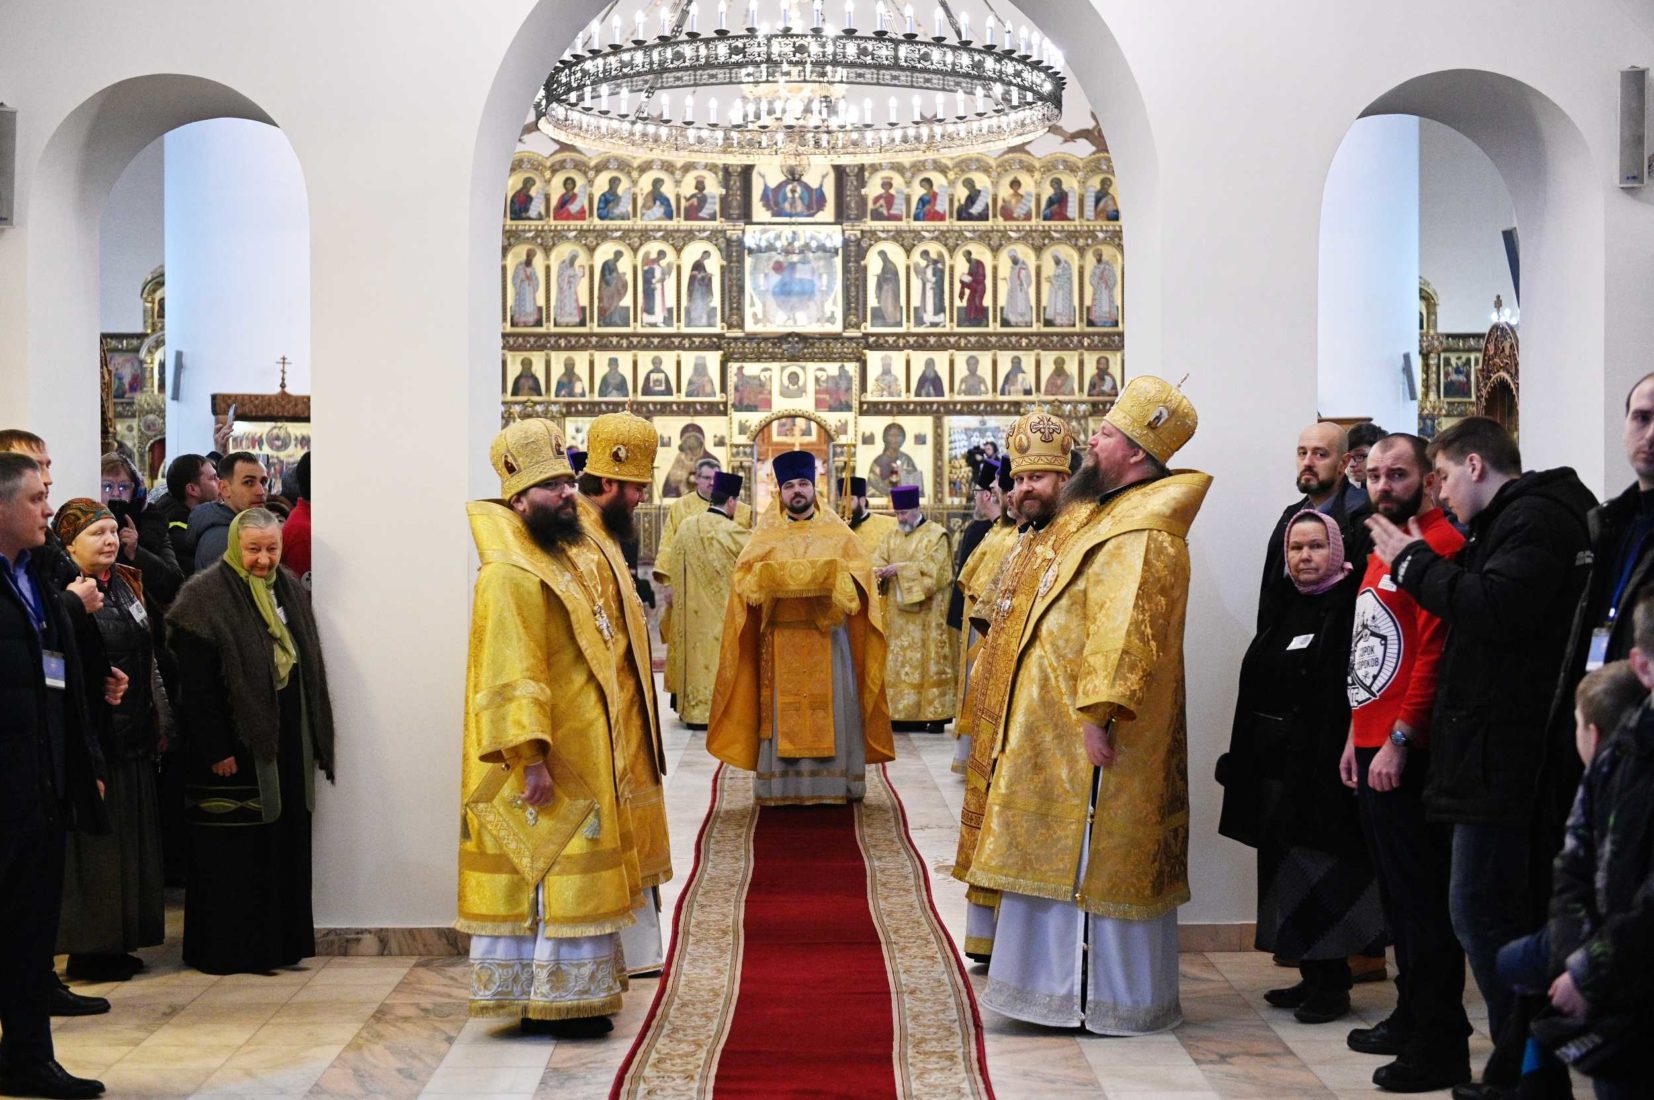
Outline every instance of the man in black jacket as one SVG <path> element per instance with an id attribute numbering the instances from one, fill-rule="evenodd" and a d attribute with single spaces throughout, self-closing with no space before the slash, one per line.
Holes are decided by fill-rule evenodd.
<path id="1" fill-rule="evenodd" d="M 100 797 L 102 761 L 85 707 L 82 669 L 67 608 L 47 579 L 39 559 L 51 513 L 38 463 L 20 453 L 0 453 L 0 899 L 0 1069 L 0 1092 L 49 1097 L 94 1097 L 102 1094 L 102 1083 L 69 1075 L 55 1060 L 50 1025 L 51 1003 L 60 991 L 52 965 L 60 910 L 66 827 L 107 831 Z"/>
<path id="2" fill-rule="evenodd" d="M 188 516 L 197 506 L 218 501 L 220 493 L 220 480 L 215 463 L 204 456 L 192 453 L 179 456 L 169 465 L 166 476 L 167 492 L 163 498 L 153 500 L 140 519 L 140 532 L 146 525 L 164 528 L 182 572 L 187 576 L 195 571 L 195 542 L 189 531 Z"/>
<path id="3" fill-rule="evenodd" d="M 1499 1036 L 1512 1009 L 1511 995 L 1496 976 L 1497 949 L 1535 927 L 1530 866 L 1534 817 L 1546 761 L 1546 730 L 1553 693 L 1589 564 L 1586 516 L 1596 499 L 1569 468 L 1523 474 L 1516 441 L 1494 420 L 1472 416 L 1441 432 L 1429 446 L 1442 502 L 1469 526 L 1468 541 L 1454 562 L 1439 557 L 1410 529 L 1402 530 L 1381 517 L 1370 518 L 1375 553 L 1391 566 L 1392 579 L 1448 627 L 1433 713 L 1431 769 L 1424 795 L 1428 818 L 1453 826 L 1450 906 L 1454 927 L 1488 1007 L 1490 1032 Z"/>
<path id="4" fill-rule="evenodd" d="M 985 535 L 999 520 L 1001 508 L 995 489 L 999 471 L 998 462 L 983 457 L 973 469 L 974 507 L 974 518 L 962 531 L 956 554 L 954 573 L 955 583 L 952 587 L 947 615 L 947 625 L 956 632 L 963 632 L 963 594 L 957 583 L 960 572 Z"/>
<path id="5" fill-rule="evenodd" d="M 1337 423 L 1321 420 L 1301 431 L 1295 454 L 1297 490 L 1303 495 L 1282 512 L 1269 537 L 1261 581 L 1256 630 L 1263 632 L 1284 605 L 1291 602 L 1294 592 L 1285 572 L 1284 539 L 1287 522 L 1300 511 L 1310 507 L 1332 518 L 1340 527 L 1346 558 L 1359 574 L 1364 567 L 1372 543 L 1363 521 L 1372 512 L 1364 490 L 1350 485 L 1344 476 L 1349 460 L 1348 435 Z"/>

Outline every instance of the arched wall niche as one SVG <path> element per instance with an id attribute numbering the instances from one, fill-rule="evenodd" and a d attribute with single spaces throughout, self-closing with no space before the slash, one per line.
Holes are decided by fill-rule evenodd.
<path id="1" fill-rule="evenodd" d="M 29 185 L 20 196 L 19 223 L 46 246 L 29 251 L 25 368 L 6 373 L 1 389 L 8 407 L 21 409 L 23 422 L 53 425 L 54 477 L 66 485 L 94 485 L 97 476 L 98 428 L 94 411 L 98 398 L 99 279 L 98 234 L 103 206 L 122 171 L 142 149 L 173 128 L 212 118 L 240 118 L 276 125 L 263 108 L 241 92 L 220 82 L 184 74 L 149 74 L 112 83 L 84 100 L 63 119 L 46 144 Z"/>

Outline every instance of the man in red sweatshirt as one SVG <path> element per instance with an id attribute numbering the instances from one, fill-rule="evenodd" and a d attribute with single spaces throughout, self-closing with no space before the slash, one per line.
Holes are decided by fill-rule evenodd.
<path id="1" fill-rule="evenodd" d="M 282 564 L 298 576 L 307 592 L 311 587 L 311 530 L 310 453 L 306 452 L 295 465 L 286 479 L 292 482 L 291 488 L 298 499 L 282 528 Z"/>
<path id="2" fill-rule="evenodd" d="M 1397 955 L 1399 999 L 1394 1013 L 1375 1027 L 1351 1031 L 1348 1046 L 1364 1053 L 1396 1055 L 1397 1061 L 1377 1068 L 1372 1080 L 1382 1088 L 1408 1092 L 1449 1087 L 1470 1079 L 1467 1042 L 1471 1029 L 1462 1005 L 1465 959 L 1451 923 L 1448 905 L 1450 837 L 1443 827 L 1426 823 L 1422 799 L 1428 765 L 1428 735 L 1445 627 L 1391 580 L 1389 567 L 1375 554 L 1368 559 L 1357 600 L 1347 688 L 1352 709 L 1350 731 L 1341 762 L 1342 782 L 1358 792 L 1363 829 L 1377 875 Z M 1404 526 L 1415 517 L 1427 543 L 1443 557 L 1454 555 L 1465 542 L 1440 509 L 1423 438 L 1394 433 L 1374 443 L 1367 459 L 1367 490 L 1373 509 L 1392 523 Z"/>

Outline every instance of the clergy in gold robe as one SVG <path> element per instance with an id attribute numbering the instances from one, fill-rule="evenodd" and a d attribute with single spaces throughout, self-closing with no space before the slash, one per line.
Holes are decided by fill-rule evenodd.
<path id="1" fill-rule="evenodd" d="M 998 734 L 1016 672 L 1019 644 L 1043 570 L 1056 558 L 1052 529 L 1074 456 L 1074 439 L 1065 421 L 1038 408 L 1015 421 L 1008 437 L 1025 445 L 1008 454 L 1006 510 L 1020 521 L 997 569 L 980 590 L 971 610 L 971 624 L 983 637 L 971 668 L 970 685 L 963 704 L 972 741 L 965 767 L 966 781 L 953 877 L 968 883 L 965 954 L 980 962 L 991 960 L 1001 895 L 996 890 L 968 884 L 1001 741 Z"/>
<path id="2" fill-rule="evenodd" d="M 867 479 L 857 476 L 852 476 L 847 479 L 849 483 L 849 494 L 852 499 L 852 507 L 849 525 L 858 540 L 871 558 L 885 534 L 897 527 L 897 520 L 892 516 L 872 511 L 869 504 Z"/>
<path id="3" fill-rule="evenodd" d="M 709 507 L 713 480 L 722 467 L 717 458 L 706 454 L 695 463 L 692 492 L 674 498 L 668 507 L 662 527 L 653 574 L 656 584 L 666 585 L 661 594 L 663 604 L 659 619 L 660 636 L 666 648 L 664 686 L 681 715 L 682 707 L 676 696 L 682 691 L 685 656 L 687 649 L 687 623 L 683 617 L 673 614 L 676 597 L 669 574 L 660 564 L 670 552 L 682 524 L 690 517 L 701 514 Z M 734 519 L 738 527 L 750 530 L 752 523 L 751 506 L 737 501 Z"/>
<path id="4" fill-rule="evenodd" d="M 954 730 L 957 745 L 951 771 L 964 776 L 972 748 L 974 724 L 968 700 L 972 672 L 985 638 L 985 624 L 976 619 L 976 609 L 988 585 L 992 582 L 1018 534 L 1018 521 L 1005 499 L 1006 491 L 996 484 L 994 488 L 1000 503 L 1000 511 L 992 526 L 966 560 L 955 583 L 962 598 L 961 629 L 959 648 L 958 698 L 955 711 Z M 1002 467 L 1004 480 L 1010 482 L 1008 462 Z M 1001 469 L 995 469 L 996 479 Z"/>
<path id="5" fill-rule="evenodd" d="M 1187 900 L 1188 797 L 1183 635 L 1189 575 L 1187 533 L 1211 483 L 1207 474 L 1169 471 L 1166 464 L 1196 428 L 1195 410 L 1177 389 L 1157 378 L 1140 376 L 1131 382 L 1090 440 L 1086 462 L 1065 488 L 1063 507 L 1047 532 L 1050 560 L 1037 568 L 1002 720 L 977 725 L 977 737 L 995 736 L 1000 745 L 967 881 L 1002 892 L 984 1006 L 1017 1019 L 1055 1027 L 1082 1027 L 1099 1034 L 1142 1034 L 1179 1025 L 1176 907 Z M 1031 442 L 1015 434 L 1009 444 L 1013 455 Z M 1020 585 L 1013 601 L 1029 599 Z"/>
<path id="6" fill-rule="evenodd" d="M 519 1017 L 527 1028 L 578 1036 L 605 1033 L 628 980 L 620 934 L 653 911 L 645 887 L 664 873 L 655 854 L 644 856 L 624 805 L 631 763 L 616 750 L 623 731 L 613 623 L 625 616 L 613 593 L 595 595 L 575 556 L 584 534 L 575 483 L 559 428 L 545 419 L 516 421 L 495 439 L 490 458 L 502 484 L 501 499 L 472 502 L 467 510 L 481 565 L 475 588 L 467 668 L 457 929 L 471 934 L 471 1015 Z M 508 811 L 543 818 L 551 834 L 532 843 L 481 812 L 492 803 L 478 793 L 503 780 Z"/>
<path id="7" fill-rule="evenodd" d="M 897 486 L 890 493 L 898 526 L 884 535 L 872 557 L 874 575 L 882 591 L 887 649 L 886 680 L 891 716 L 897 727 L 922 728 L 939 733 L 954 712 L 956 666 L 955 635 L 946 622 L 951 591 L 952 549 L 946 528 L 929 520 L 923 512 L 918 486 Z"/>
<path id="8" fill-rule="evenodd" d="M 885 684 L 885 635 L 869 556 L 842 519 L 817 504 L 815 457 L 798 450 L 776 456 L 771 464 L 778 484 L 779 511 L 764 514 L 736 565 L 726 616 L 707 745 L 713 755 L 732 766 L 755 772 L 755 800 L 761 805 L 848 803 L 865 796 L 865 766 L 895 758 Z"/>
<path id="9" fill-rule="evenodd" d="M 671 544 L 659 555 L 654 569 L 670 583 L 677 612 L 672 647 L 681 670 L 677 703 L 680 716 L 689 729 L 706 729 L 709 721 L 727 603 L 736 561 L 752 533 L 736 523 L 735 514 L 743 478 L 717 470 L 714 475 L 706 508 L 682 521 Z"/>

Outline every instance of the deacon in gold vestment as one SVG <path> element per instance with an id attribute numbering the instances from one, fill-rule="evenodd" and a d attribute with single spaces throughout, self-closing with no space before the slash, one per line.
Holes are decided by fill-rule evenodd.
<path id="1" fill-rule="evenodd" d="M 677 597 L 671 586 L 673 582 L 661 563 L 669 554 L 682 524 L 691 517 L 702 514 L 709 508 L 714 476 L 722 469 L 719 460 L 709 455 L 698 460 L 694 467 L 694 490 L 671 501 L 664 519 L 653 572 L 656 583 L 668 586 L 662 592 L 662 609 L 659 621 L 660 632 L 666 651 L 664 687 L 673 698 L 675 709 L 682 711 L 682 702 L 676 698 L 683 689 L 684 672 L 690 646 L 688 617 L 675 615 L 673 610 Z M 743 502 L 737 502 L 734 517 L 737 527 L 750 530 L 752 523 L 752 508 Z M 704 727 L 705 717 L 698 720 Z"/>
<path id="2" fill-rule="evenodd" d="M 1073 436 L 1064 421 L 1039 408 L 1014 423 L 1007 438 L 1023 441 L 1027 446 L 1009 454 L 1005 472 L 1012 479 L 1005 509 L 1021 521 L 991 579 L 981 588 L 972 609 L 971 624 L 984 636 L 971 670 L 970 688 L 963 704 L 972 741 L 965 768 L 966 782 L 953 877 L 968 882 L 1002 739 L 998 735 L 1017 665 L 1018 647 L 1041 572 L 1055 557 L 1050 533 L 1075 455 Z M 987 962 L 993 951 L 1000 896 L 996 890 L 970 885 L 967 890 L 966 955 Z"/>
<path id="3" fill-rule="evenodd" d="M 867 494 L 868 486 L 865 477 L 851 476 L 849 480 L 849 493 L 853 502 L 849 526 L 869 556 L 873 555 L 885 534 L 897 527 L 897 520 L 892 516 L 871 511 Z"/>
<path id="4" fill-rule="evenodd" d="M 1020 584 L 1013 600 L 1028 602 L 1002 721 L 978 724 L 977 735 L 996 737 L 1000 746 L 967 879 L 974 886 L 1002 891 L 984 1005 L 1028 1022 L 1112 1034 L 1139 1034 L 1169 1029 L 1179 1023 L 1176 907 L 1187 900 L 1188 807 L 1183 652 L 1189 565 L 1186 536 L 1211 481 L 1201 472 L 1168 472 L 1165 464 L 1196 428 L 1195 409 L 1177 389 L 1153 377 L 1132 380 L 1090 440 L 1087 462 L 1064 490 L 1064 507 L 1046 533 L 1051 559 L 1030 572 L 1039 579 L 1031 594 Z M 1031 441 L 1015 434 L 1008 445 L 1014 456 Z"/>
<path id="5" fill-rule="evenodd" d="M 956 667 L 955 636 L 946 623 L 952 570 L 952 551 L 947 529 L 924 516 L 917 486 L 897 486 L 890 491 L 898 527 L 884 535 L 873 555 L 874 574 L 882 591 L 887 651 L 886 678 L 891 717 L 896 725 L 928 726 L 931 732 L 940 732 L 943 724 L 954 716 Z"/>
<path id="6" fill-rule="evenodd" d="M 865 793 L 865 765 L 895 758 L 885 686 L 885 635 L 869 557 L 839 516 L 817 506 L 814 455 L 796 450 L 775 456 L 772 465 L 779 487 L 780 511 L 765 514 L 737 563 L 728 605 L 707 743 L 710 753 L 732 766 L 755 772 L 755 799 L 761 805 L 839 803 L 861 800 Z"/>
<path id="7" fill-rule="evenodd" d="M 676 609 L 673 654 L 681 669 L 677 702 L 679 714 L 688 728 L 705 730 L 709 721 L 727 603 L 735 564 L 752 533 L 734 520 L 743 478 L 717 470 L 711 486 L 709 506 L 683 520 L 670 544 L 662 550 L 654 568 L 670 584 Z"/>
<path id="8" fill-rule="evenodd" d="M 490 451 L 504 499 L 470 503 L 468 513 L 481 564 L 475 590 L 468 660 L 463 789 L 468 798 L 501 770 L 508 771 L 506 794 L 518 796 L 512 812 L 533 810 L 549 822 L 568 817 L 568 830 L 547 842 L 549 867 L 534 879 L 522 867 L 540 857 L 528 840 L 486 824 L 470 805 L 462 814 L 457 929 L 471 934 L 472 1015 L 515 1016 L 563 1035 L 595 1035 L 609 1031 L 608 1015 L 618 1010 L 627 975 L 621 935 L 655 918 L 646 888 L 669 875 L 663 821 L 657 830 L 634 810 L 637 761 L 627 733 L 638 725 L 624 710 L 616 650 L 626 642 L 613 625 L 633 616 L 614 590 L 596 585 L 586 562 L 592 555 L 561 433 L 550 421 L 522 420 L 502 431 Z"/>

